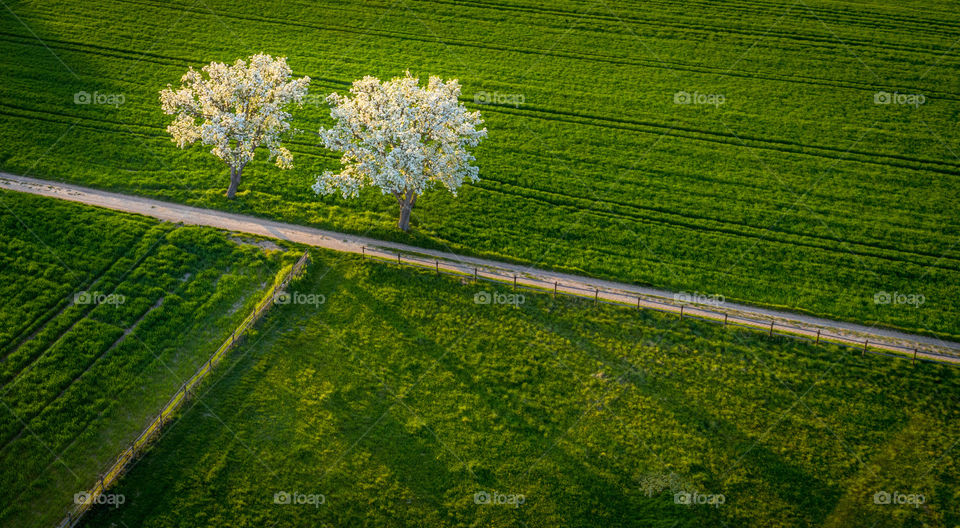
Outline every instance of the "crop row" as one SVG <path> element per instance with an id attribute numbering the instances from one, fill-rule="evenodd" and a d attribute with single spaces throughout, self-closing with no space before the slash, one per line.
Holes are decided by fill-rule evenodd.
<path id="1" fill-rule="evenodd" d="M 0 487 L 4 506 L 0 513 L 0 526 L 49 526 L 71 501 L 74 493 L 91 485 L 100 469 L 133 439 L 155 411 L 240 322 L 257 299 L 257 293 L 287 257 L 279 254 L 267 255 L 254 246 L 239 246 L 212 229 L 163 225 L 142 218 L 104 211 L 51 199 L 4 192 L 0 197 L 25 223 L 4 225 L 4 240 L 20 248 L 21 271 L 28 269 L 27 257 L 40 269 L 57 258 L 30 234 L 30 227 L 53 239 L 71 240 L 69 219 L 83 220 L 86 232 L 102 234 L 126 224 L 133 240 L 105 239 L 87 247 L 72 247 L 73 256 L 99 252 L 121 257 L 100 276 L 92 305 L 75 303 L 52 318 L 3 362 L 5 384 L 0 391 Z M 28 273 L 17 276 L 18 283 L 27 289 L 35 276 Z M 42 504 L 55 505 L 55 509 L 37 508 Z"/>

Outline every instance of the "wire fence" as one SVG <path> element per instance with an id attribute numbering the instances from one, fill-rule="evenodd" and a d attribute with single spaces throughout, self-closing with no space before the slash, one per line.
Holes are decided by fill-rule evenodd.
<path id="1" fill-rule="evenodd" d="M 300 275 L 310 259 L 306 251 L 293 266 L 278 280 L 273 284 L 253 310 L 200 368 L 186 381 L 163 407 L 159 414 L 152 420 L 140 434 L 118 457 L 108 470 L 101 474 L 92 488 L 75 496 L 75 505 L 68 512 L 65 518 L 58 524 L 56 528 L 71 528 L 77 525 L 82 516 L 100 501 L 106 490 L 117 481 L 129 466 L 130 462 L 137 458 L 159 434 L 163 427 L 193 394 L 200 384 L 224 358 L 227 352 L 235 346 L 274 303 L 278 293 L 283 291 L 293 279 Z"/>
<path id="2" fill-rule="evenodd" d="M 691 317 L 723 325 L 763 331 L 771 336 L 778 335 L 807 340 L 819 344 L 836 344 L 861 351 L 861 355 L 868 353 L 917 361 L 927 361 L 943 363 L 960 363 L 960 355 L 940 352 L 915 346 L 907 346 L 884 340 L 871 341 L 868 337 L 857 337 L 826 332 L 821 328 L 796 326 L 773 320 L 758 320 L 744 317 L 735 313 L 711 310 L 699 305 L 680 302 L 670 303 L 658 298 L 639 294 L 632 294 L 606 289 L 577 286 L 558 281 L 548 281 L 516 273 L 503 274 L 483 267 L 380 250 L 363 246 L 360 258 L 367 258 L 420 268 L 434 269 L 437 274 L 453 275 L 472 280 L 475 284 L 481 281 L 510 285 L 515 290 L 526 290 L 593 300 L 595 304 L 603 303 L 655 310 L 661 312 L 675 314 L 680 318 Z"/>
<path id="3" fill-rule="evenodd" d="M 504 274 L 486 268 L 362 247 L 361 258 L 432 270 L 439 274 L 450 275 L 472 280 L 475 284 L 481 281 L 509 285 L 515 290 L 524 290 L 591 300 L 596 304 L 603 303 L 675 314 L 681 319 L 689 317 L 729 326 L 763 331 L 771 336 L 778 335 L 808 340 L 817 344 L 834 344 L 857 349 L 863 355 L 868 353 L 917 361 L 946 362 L 957 363 L 960 356 L 900 345 L 886 341 L 882 342 L 829 333 L 817 328 L 795 326 L 772 320 L 762 321 L 684 303 L 670 303 L 653 297 L 597 288 L 586 288 L 556 281 L 551 282 L 520 274 Z M 128 467 L 129 463 L 140 455 L 177 410 L 190 398 L 196 388 L 222 360 L 226 353 L 235 346 L 273 304 L 277 294 L 285 289 L 293 278 L 301 274 L 309 259 L 306 251 L 279 282 L 275 282 L 250 314 L 197 372 L 186 381 L 144 430 L 100 477 L 98 481 L 68 513 L 56 528 L 72 528 Z"/>

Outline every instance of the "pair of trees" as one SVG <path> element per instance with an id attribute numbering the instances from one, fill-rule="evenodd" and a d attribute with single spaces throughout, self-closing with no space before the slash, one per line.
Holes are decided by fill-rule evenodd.
<path id="1" fill-rule="evenodd" d="M 317 177 L 313 190 L 318 194 L 341 193 L 345 198 L 356 197 L 364 186 L 372 185 L 395 197 L 400 207 L 399 229 L 409 230 L 410 213 L 418 197 L 429 188 L 440 184 L 455 195 L 465 180 L 477 181 L 478 170 L 468 149 L 476 146 L 487 133 L 479 112 L 470 112 L 458 101 L 460 86 L 457 80 L 444 81 L 432 76 L 424 87 L 408 72 L 403 76 L 384 82 L 369 76 L 354 82 L 349 95 L 330 94 L 327 99 L 335 125 L 318 130 L 324 147 L 342 153 L 340 172 L 327 171 Z M 243 171 L 259 147 L 266 147 L 280 169 L 292 168 L 292 155 L 281 143 L 281 136 L 290 129 L 290 113 L 284 109 L 293 104 L 301 107 L 310 82 L 309 77 L 293 78 L 285 59 L 259 54 L 230 65 L 213 62 L 198 72 L 191 68 L 182 78 L 182 85 L 176 90 L 170 85 L 159 93 L 163 112 L 177 115 L 167 130 L 179 147 L 183 148 L 199 140 L 231 168 L 227 198 L 234 199 Z"/>

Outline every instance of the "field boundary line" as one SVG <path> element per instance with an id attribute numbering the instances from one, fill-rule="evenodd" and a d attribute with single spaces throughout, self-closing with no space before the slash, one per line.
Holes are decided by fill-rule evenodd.
<path id="1" fill-rule="evenodd" d="M 792 325 L 774 319 L 766 320 L 751 319 L 735 312 L 709 310 L 701 304 L 679 301 L 672 303 L 647 296 L 605 289 L 580 287 L 556 281 L 552 282 L 517 273 L 503 274 L 477 266 L 459 266 L 439 260 L 384 251 L 380 249 L 364 247 L 361 253 L 361 260 L 369 259 L 384 263 L 435 271 L 438 275 L 443 274 L 471 280 L 474 285 L 482 281 L 509 286 L 515 291 L 532 291 L 545 294 L 561 295 L 594 301 L 595 306 L 601 303 L 640 309 L 650 309 L 664 313 L 676 314 L 681 318 L 694 318 L 714 323 L 760 331 L 773 335 L 802 339 L 819 344 L 833 344 L 861 350 L 861 355 L 867 353 L 912 360 L 914 365 L 918 360 L 956 365 L 960 364 L 960 354 L 945 353 L 916 346 L 903 346 L 881 338 L 869 339 L 874 336 L 860 338 L 831 333 L 822 329 Z"/>
<path id="2" fill-rule="evenodd" d="M 251 312 L 216 350 L 177 391 L 137 437 L 117 458 L 107 471 L 99 476 L 97 482 L 88 491 L 78 494 L 83 500 L 75 504 L 56 528 L 73 528 L 81 519 L 83 515 L 98 503 L 98 499 L 124 474 L 130 463 L 142 454 L 170 420 L 174 413 L 178 411 L 195 392 L 198 387 L 224 358 L 228 351 L 240 343 L 256 322 L 260 320 L 275 302 L 278 294 L 282 293 L 293 279 L 300 276 L 309 262 L 309 252 L 304 252 L 300 258 L 288 269 L 281 270 L 277 278 Z"/>

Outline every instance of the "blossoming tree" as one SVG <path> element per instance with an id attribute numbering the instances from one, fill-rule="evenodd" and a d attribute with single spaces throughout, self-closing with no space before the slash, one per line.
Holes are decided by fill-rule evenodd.
<path id="1" fill-rule="evenodd" d="M 249 63 L 239 58 L 233 65 L 213 62 L 202 68 L 202 73 L 191 69 L 181 78 L 182 86 L 175 91 L 170 85 L 159 93 L 163 112 L 177 116 L 167 129 L 180 149 L 200 139 L 203 144 L 213 146 L 211 152 L 230 167 L 230 183 L 226 198 L 233 199 L 239 186 L 243 169 L 253 157 L 258 146 L 266 146 L 279 168 L 288 169 L 292 167 L 292 154 L 280 144 L 280 136 L 290 128 L 288 121 L 291 115 L 283 109 L 291 102 L 301 106 L 308 89 L 309 76 L 291 80 L 291 70 L 283 57 L 273 58 L 265 53 L 249 57 Z"/>
<path id="2" fill-rule="evenodd" d="M 329 194 L 339 190 L 345 198 L 357 196 L 361 188 L 368 185 L 378 186 L 383 193 L 393 195 L 400 206 L 399 228 L 405 231 L 409 229 L 411 211 L 419 195 L 434 185 L 442 185 L 455 195 L 465 180 L 477 181 L 479 169 L 471 164 L 475 159 L 467 149 L 477 146 L 488 131 L 479 128 L 483 122 L 479 112 L 469 112 L 458 100 L 460 86 L 457 80 L 444 81 L 432 76 L 425 87 L 420 86 L 419 79 L 407 73 L 384 83 L 371 75 L 354 82 L 349 96 L 333 93 L 327 97 L 335 123 L 331 128 L 320 128 L 320 136 L 325 147 L 343 153 L 340 163 L 344 165 L 340 173 L 327 171 L 318 177 L 313 189 L 318 194 Z"/>

